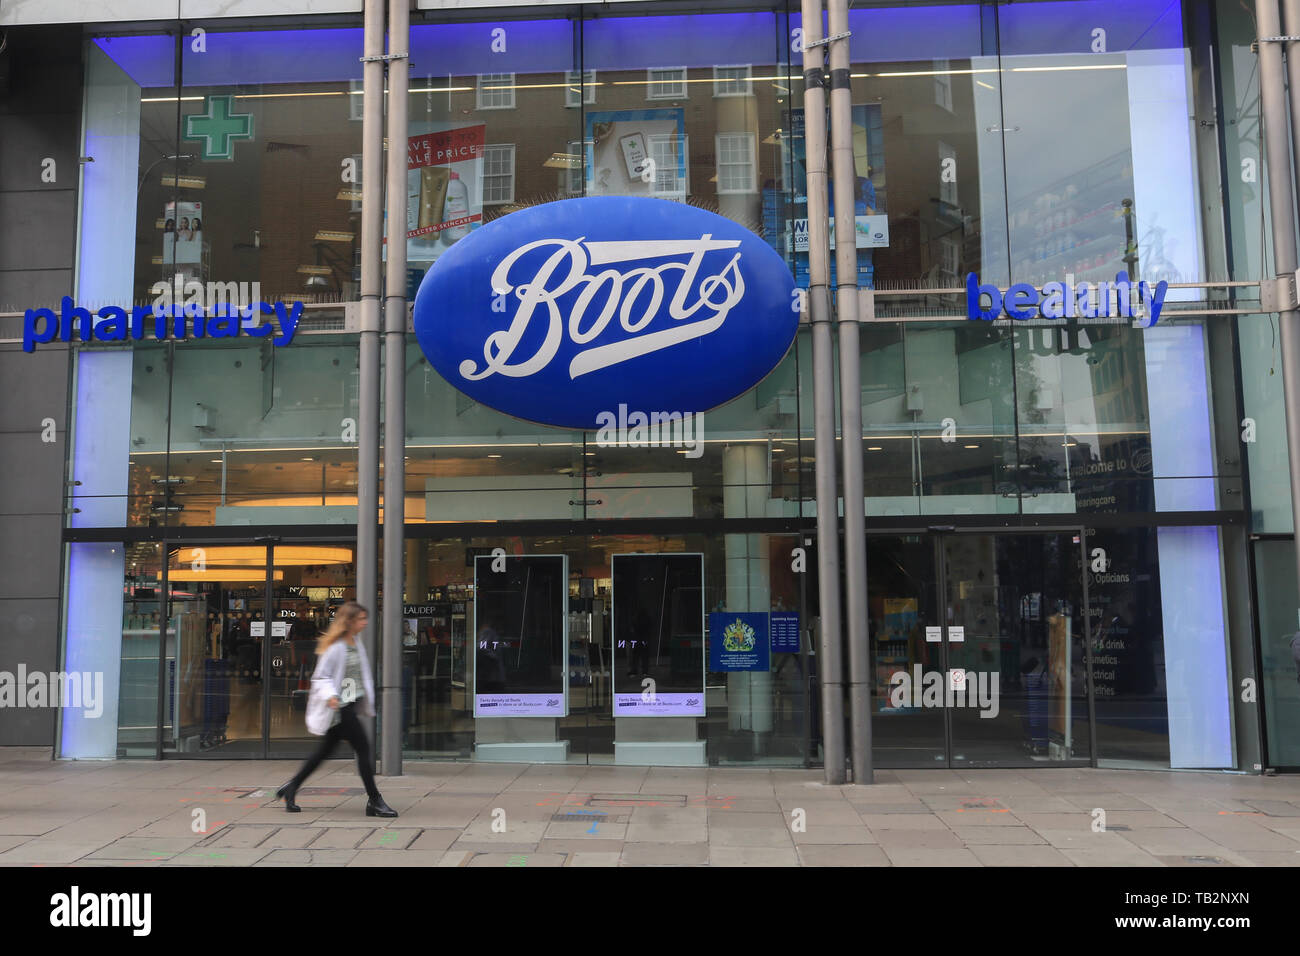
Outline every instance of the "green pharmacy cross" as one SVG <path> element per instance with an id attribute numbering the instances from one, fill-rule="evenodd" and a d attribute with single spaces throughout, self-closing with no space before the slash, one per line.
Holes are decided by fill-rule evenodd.
<path id="1" fill-rule="evenodd" d="M 183 138 L 187 140 L 202 140 L 201 158 L 205 160 L 233 160 L 234 140 L 254 140 L 254 118 L 252 114 L 233 114 L 233 95 L 220 95 L 205 97 L 205 111 L 201 114 L 193 114 L 185 117 L 185 130 Z"/>

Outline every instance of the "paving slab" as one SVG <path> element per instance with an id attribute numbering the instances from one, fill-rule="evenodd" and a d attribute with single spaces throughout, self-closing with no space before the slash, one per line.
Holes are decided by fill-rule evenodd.
<path id="1" fill-rule="evenodd" d="M 709 862 L 709 847 L 701 842 L 679 843 L 629 842 L 624 844 L 621 856 L 621 864 L 629 866 L 663 866 L 702 865 Z"/>
<path id="2" fill-rule="evenodd" d="M 515 853 L 481 852 L 475 854 L 469 861 L 467 865 L 471 867 L 516 867 L 527 868 L 550 867 L 563 867 L 568 855 L 559 853 Z"/>
<path id="3" fill-rule="evenodd" d="M 1067 857 L 1059 850 L 1050 846 L 1023 846 L 983 845 L 968 848 L 984 866 L 1028 866 L 1032 867 L 1047 866 L 1061 866 L 1070 867 L 1075 865 L 1074 861 Z"/>
<path id="4" fill-rule="evenodd" d="M 750 867 L 754 866 L 771 867 L 796 866 L 800 865 L 800 859 L 794 849 L 746 846 L 722 845 L 711 843 L 709 850 L 709 865 L 723 867 Z"/>
<path id="5" fill-rule="evenodd" d="M 962 849 L 964 845 L 956 835 L 945 827 L 943 830 L 896 829 L 874 831 L 878 843 L 887 850 L 895 848 L 917 849 L 950 850 Z"/>
<path id="6" fill-rule="evenodd" d="M 1047 841 L 1035 831 L 1026 826 L 967 826 L 957 825 L 952 827 L 953 833 L 969 848 L 984 845 L 1018 846 L 1039 845 L 1047 845 Z"/>
<path id="7" fill-rule="evenodd" d="M 348 849 L 320 849 L 315 847 L 307 849 L 283 849 L 273 850 L 253 865 L 260 867 L 273 866 L 323 866 L 338 867 L 348 865 L 356 855 L 356 851 Z"/>
<path id="8" fill-rule="evenodd" d="M 429 867 L 438 865 L 448 855 L 445 851 L 408 849 L 398 854 L 385 850 L 362 848 L 356 852 L 346 866 L 351 867 L 365 866 L 390 867 Z"/>
<path id="9" fill-rule="evenodd" d="M 938 867 L 967 866 L 979 866 L 983 865 L 970 849 L 941 849 L 902 847 L 891 847 L 884 850 L 892 865 L 897 866 Z"/>
<path id="10" fill-rule="evenodd" d="M 857 845 L 839 846 L 815 844 L 800 844 L 797 851 L 804 866 L 827 866 L 850 867 L 885 866 L 892 865 L 888 856 L 882 848 L 876 845 Z"/>

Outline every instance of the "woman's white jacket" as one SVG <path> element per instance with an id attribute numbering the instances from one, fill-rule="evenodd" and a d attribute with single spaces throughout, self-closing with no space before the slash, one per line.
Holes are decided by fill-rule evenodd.
<path id="1" fill-rule="evenodd" d="M 346 640 L 339 638 L 320 656 L 313 675 L 313 684 L 323 681 L 330 690 L 330 696 L 339 696 L 342 705 L 347 703 L 342 692 L 346 668 L 347 650 Z M 360 712 L 362 716 L 375 717 L 374 689 L 371 669 L 363 642 L 359 636 L 355 639 L 355 645 L 358 652 L 363 684 L 364 695 L 361 700 Z"/>

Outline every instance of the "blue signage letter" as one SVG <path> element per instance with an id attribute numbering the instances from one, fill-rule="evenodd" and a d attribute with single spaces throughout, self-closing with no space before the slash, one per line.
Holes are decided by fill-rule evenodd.
<path id="1" fill-rule="evenodd" d="M 50 342 L 58 332 L 59 318 L 53 310 L 45 308 L 26 310 L 24 317 L 23 348 L 25 352 L 32 352 L 36 344 L 42 344 Z M 46 320 L 42 330 L 38 333 L 36 328 L 37 322 L 42 319 Z"/>
<path id="2" fill-rule="evenodd" d="M 1002 309 L 1002 297 L 996 286 L 979 284 L 978 279 L 975 273 L 969 273 L 967 282 L 968 317 L 972 320 L 979 320 L 992 321 L 998 316 Z M 984 310 L 981 306 L 982 295 L 988 295 L 990 300 L 990 306 L 988 310 Z"/>
<path id="3" fill-rule="evenodd" d="M 1013 284 L 1008 290 L 1005 299 L 1005 309 L 1008 316 L 1015 320 L 1027 320 L 1034 317 L 1033 308 L 1037 306 L 1039 299 L 1037 290 L 1031 285 L 1024 283 Z"/>

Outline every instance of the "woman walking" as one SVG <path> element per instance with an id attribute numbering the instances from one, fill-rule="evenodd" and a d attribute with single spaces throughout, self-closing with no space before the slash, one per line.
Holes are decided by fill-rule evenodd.
<path id="1" fill-rule="evenodd" d="M 313 675 L 313 684 L 324 682 L 331 695 L 327 705 L 337 713 L 318 749 L 304 764 L 291 780 L 276 791 L 276 796 L 285 800 L 287 812 L 301 812 L 294 800 L 297 790 L 322 761 L 331 755 L 341 739 L 349 742 L 356 753 L 359 771 L 369 798 L 365 815 L 390 818 L 399 816 L 385 802 L 377 789 L 371 767 L 369 739 L 360 721 L 360 716 L 372 717 L 375 713 L 373 680 L 364 647 L 356 637 L 368 624 L 368 614 L 365 608 L 355 602 L 348 602 L 340 607 L 329 627 L 317 642 L 318 662 Z"/>

